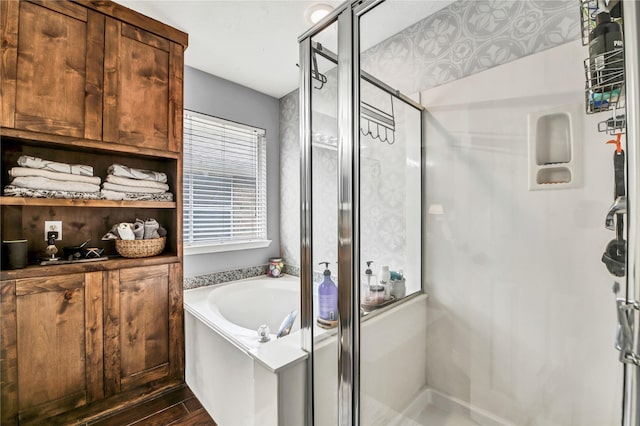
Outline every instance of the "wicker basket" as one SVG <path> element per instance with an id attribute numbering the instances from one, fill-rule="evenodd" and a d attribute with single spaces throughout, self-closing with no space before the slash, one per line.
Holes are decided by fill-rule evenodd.
<path id="1" fill-rule="evenodd" d="M 126 258 L 140 258 L 154 256 L 163 252 L 166 241 L 166 236 L 154 239 L 126 240 L 115 240 L 115 249 L 120 255 Z"/>

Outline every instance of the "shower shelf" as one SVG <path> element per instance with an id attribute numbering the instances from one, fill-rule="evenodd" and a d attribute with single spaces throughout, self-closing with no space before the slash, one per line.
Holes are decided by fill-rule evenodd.
<path id="1" fill-rule="evenodd" d="M 595 28 L 596 24 L 595 16 L 601 12 L 610 12 L 610 9 L 600 9 L 597 0 L 579 0 L 580 4 L 580 11 L 581 29 L 582 35 L 581 39 L 584 46 L 589 46 L 589 36 L 592 30 Z M 610 8 L 613 10 L 618 2 L 614 2 L 614 7 Z"/>
<path id="2" fill-rule="evenodd" d="M 586 82 L 585 87 L 585 107 L 588 114 L 596 113 L 610 110 L 615 107 L 624 97 L 624 48 L 619 48 L 606 53 L 598 58 L 588 58 L 584 60 L 585 78 Z"/>
<path id="3" fill-rule="evenodd" d="M 626 119 L 624 113 L 621 115 L 616 115 L 614 111 L 611 118 L 605 120 L 598 123 L 598 131 L 604 133 L 611 135 L 615 135 L 619 133 L 626 133 Z"/>
<path id="4" fill-rule="evenodd" d="M 582 44 L 586 47 L 589 43 L 589 35 L 591 31 L 596 25 L 595 20 L 595 14 L 598 9 L 597 0 L 581 0 L 580 12 L 582 35 Z"/>

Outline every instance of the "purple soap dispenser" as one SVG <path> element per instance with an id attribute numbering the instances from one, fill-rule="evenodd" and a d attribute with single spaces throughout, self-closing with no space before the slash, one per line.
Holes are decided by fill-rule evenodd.
<path id="1" fill-rule="evenodd" d="M 320 265 L 325 264 L 324 278 L 319 287 L 319 315 L 321 319 L 329 321 L 337 321 L 338 317 L 337 305 L 338 291 L 336 284 L 331 279 L 331 272 L 328 268 L 329 262 L 319 262 Z"/>

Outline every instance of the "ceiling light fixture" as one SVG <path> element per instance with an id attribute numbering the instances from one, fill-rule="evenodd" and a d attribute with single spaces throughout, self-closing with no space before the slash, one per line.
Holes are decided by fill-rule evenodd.
<path id="1" fill-rule="evenodd" d="M 322 3 L 317 3 L 309 6 L 305 11 L 305 19 L 310 25 L 314 25 L 332 12 L 334 8 L 330 5 Z"/>

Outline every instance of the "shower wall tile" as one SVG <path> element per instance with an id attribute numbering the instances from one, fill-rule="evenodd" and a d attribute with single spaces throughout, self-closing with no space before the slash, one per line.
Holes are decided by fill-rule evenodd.
<path id="1" fill-rule="evenodd" d="M 281 204 L 280 215 L 280 227 L 281 255 L 286 265 L 300 267 L 300 145 L 299 112 L 299 92 L 296 90 L 280 99 L 280 144 L 281 148 L 280 155 L 280 200 Z"/>
<path id="2" fill-rule="evenodd" d="M 233 281 L 264 275 L 267 273 L 267 265 L 259 265 L 257 266 L 207 274 L 189 277 L 184 278 L 183 285 L 185 290 Z"/>
<path id="3" fill-rule="evenodd" d="M 579 40 L 422 92 L 422 101 L 429 105 L 426 128 L 427 174 L 425 179 L 427 199 L 425 246 L 426 290 L 429 295 L 427 342 L 427 385 L 507 420 L 511 424 L 551 425 L 620 424 L 622 373 L 613 344 L 616 320 L 611 287 L 613 280 L 600 260 L 606 244 L 615 236 L 604 227 L 604 217 L 613 197 L 613 150 L 604 143 L 609 137 L 597 132 L 598 114 L 573 116 L 583 128 L 583 155 L 576 160 L 585 166 L 584 184 L 577 188 L 541 191 L 528 191 L 528 114 L 553 108 L 584 109 L 584 87 L 582 61 L 588 51 Z"/>

